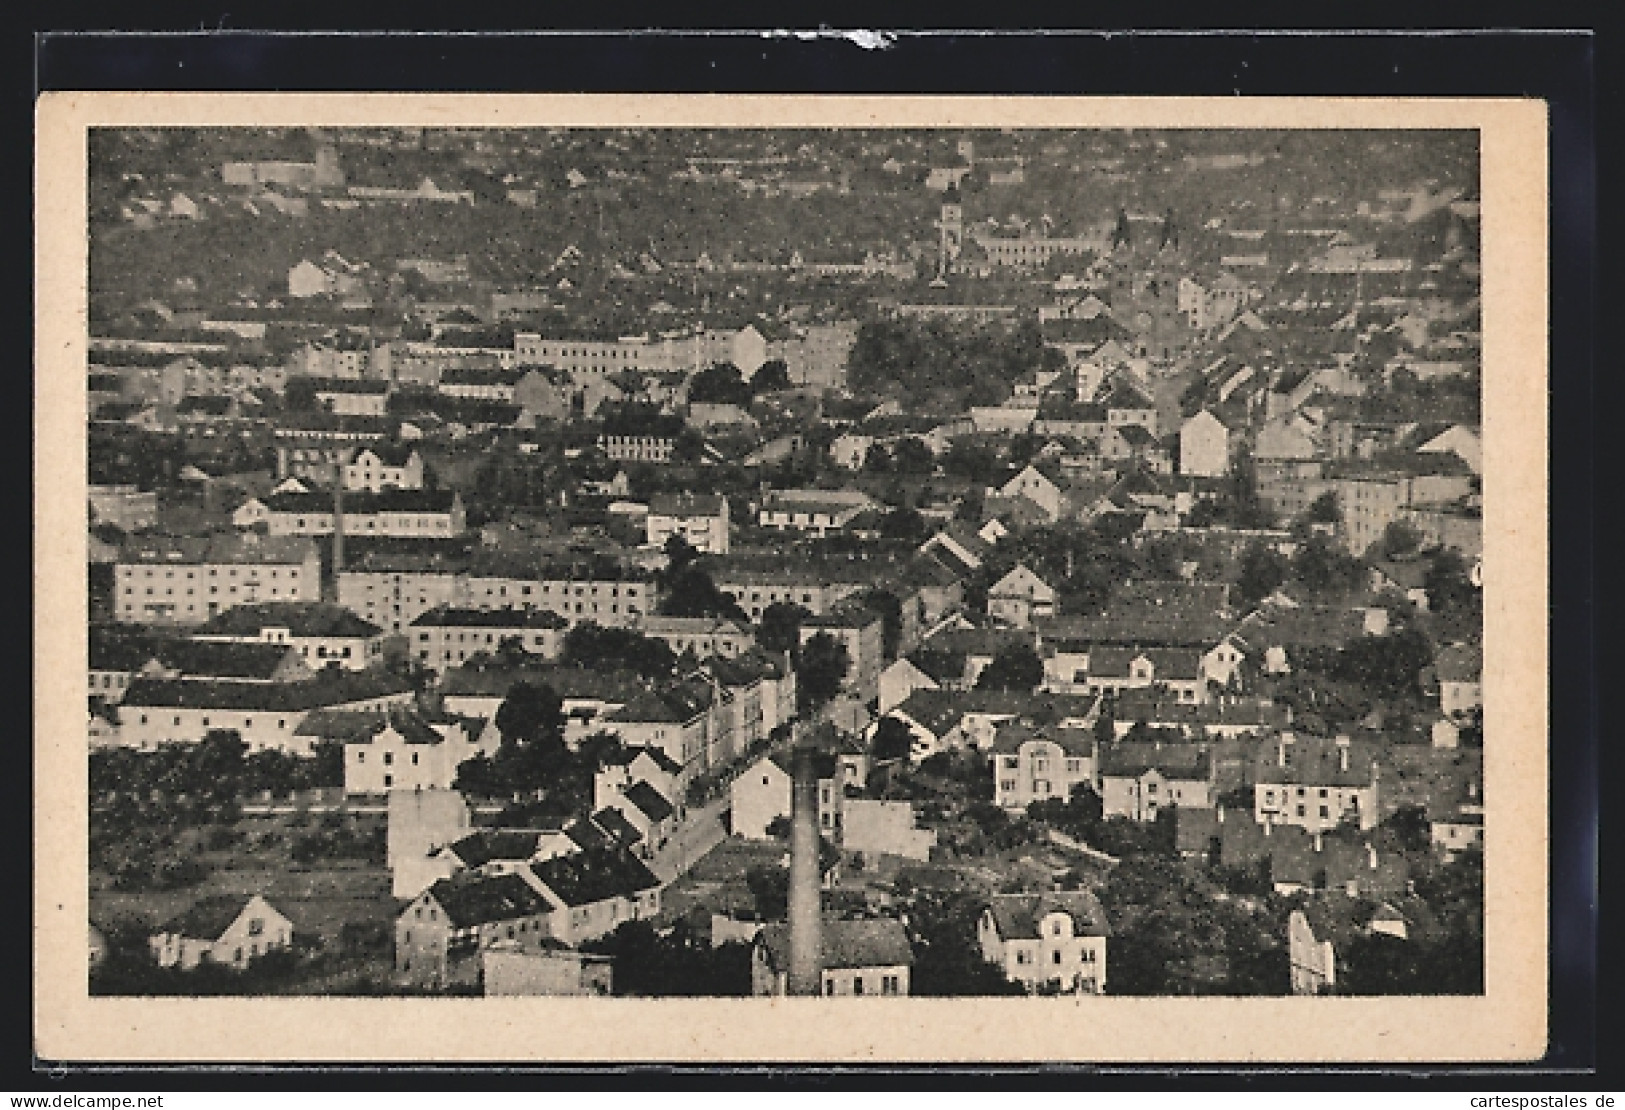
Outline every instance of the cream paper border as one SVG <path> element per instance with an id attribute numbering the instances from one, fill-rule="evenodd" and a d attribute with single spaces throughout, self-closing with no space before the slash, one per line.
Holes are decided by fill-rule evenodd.
<path id="1" fill-rule="evenodd" d="M 1516 100 L 738 96 L 607 96 L 48 93 L 37 104 L 35 635 L 35 1052 L 48 1061 L 741 1062 L 1464 1062 L 1539 1059 L 1547 1039 L 1547 382 L 1547 122 L 1544 102 Z M 1491 811 L 1486 858 L 1486 997 L 1469 999 L 810 999 L 745 1000 L 515 999 L 90 999 L 87 995 L 86 534 L 86 129 L 91 126 L 233 126 L 351 125 L 496 126 L 1469 128 L 1481 131 L 1483 262 L 1486 645 L 1486 794 Z"/>

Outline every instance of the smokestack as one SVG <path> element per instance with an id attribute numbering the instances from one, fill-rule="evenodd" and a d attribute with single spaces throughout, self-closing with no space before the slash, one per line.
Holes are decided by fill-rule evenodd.
<path id="1" fill-rule="evenodd" d="M 344 471 L 343 464 L 336 461 L 334 465 L 333 507 L 334 519 L 334 528 L 332 550 L 332 564 L 333 600 L 337 602 L 339 576 L 344 566 L 344 529 L 342 495 L 344 483 Z"/>
<path id="2" fill-rule="evenodd" d="M 788 913 L 790 932 L 790 964 L 786 993 L 797 996 L 815 996 L 821 994 L 822 964 L 821 931 L 822 922 L 818 822 L 818 783 L 812 746 L 800 738 L 792 753 L 791 855 L 788 898 Z"/>

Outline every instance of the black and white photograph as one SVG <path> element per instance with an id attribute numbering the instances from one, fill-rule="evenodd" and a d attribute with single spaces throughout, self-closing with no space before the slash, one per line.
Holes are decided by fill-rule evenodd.
<path id="1" fill-rule="evenodd" d="M 1542 695 L 1486 681 L 1499 585 L 1533 549 L 1495 558 L 1485 504 L 1530 491 L 1494 488 L 1520 430 L 1485 418 L 1497 325 L 1486 295 L 1485 142 L 1479 126 L 1072 125 L 492 123 L 271 122 L 245 114 L 226 123 L 94 123 L 83 130 L 83 296 L 73 388 L 82 401 L 83 577 L 72 623 L 83 647 L 73 835 L 83 847 L 83 973 L 87 1001 L 203 999 L 269 1007 L 303 999 L 555 1001 L 609 1023 L 620 1000 L 741 1000 L 732 1022 L 814 995 L 884 1026 L 916 1000 L 1004 999 L 996 1013 L 1113 1025 L 1117 998 L 1293 1001 L 1300 1016 L 1353 999 L 1486 1001 L 1495 974 L 1516 993 L 1541 967 L 1491 961 L 1485 939 L 1518 912 L 1486 901 L 1486 858 L 1544 840 L 1543 737 L 1496 707 Z"/>

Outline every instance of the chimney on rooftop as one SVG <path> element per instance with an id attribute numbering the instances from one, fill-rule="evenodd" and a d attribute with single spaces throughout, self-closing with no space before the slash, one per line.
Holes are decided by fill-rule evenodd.
<path id="1" fill-rule="evenodd" d="M 1350 738 L 1346 735 L 1340 735 L 1335 739 L 1339 755 L 1340 770 L 1346 773 L 1349 769 Z"/>
<path id="2" fill-rule="evenodd" d="M 1313 848 L 1314 852 L 1319 853 L 1323 851 L 1323 836 L 1321 831 L 1317 829 L 1313 836 Z"/>

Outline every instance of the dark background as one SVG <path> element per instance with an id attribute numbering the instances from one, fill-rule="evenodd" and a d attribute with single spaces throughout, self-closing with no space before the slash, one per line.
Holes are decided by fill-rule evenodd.
<path id="1" fill-rule="evenodd" d="M 1621 1091 L 1615 1023 L 1597 1027 L 1598 937 L 1622 936 L 1610 906 L 1598 912 L 1600 662 L 1595 622 L 1595 514 L 1594 428 L 1615 406 L 1595 394 L 1594 370 L 1598 214 L 1596 136 L 1614 129 L 1596 127 L 1598 40 L 1580 33 L 1280 34 L 1249 32 L 902 33 L 884 50 L 866 50 L 842 39 L 801 40 L 722 32 L 445 35 L 264 35 L 233 28 L 294 29 L 316 23 L 338 30 L 378 24 L 358 11 L 290 4 L 234 13 L 199 5 L 171 5 L 162 13 L 87 7 L 39 13 L 30 55 L 13 54 L 6 76 L 28 96 L 7 98 L 15 110 L 46 90 L 306 91 L 763 92 L 1428 96 L 1527 96 L 1547 99 L 1551 112 L 1551 768 L 1552 782 L 1551 1045 L 1541 1065 L 1462 1072 L 1450 1069 L 1220 1070 L 1175 1074 L 1138 1069 L 833 1070 L 697 1069 L 410 1071 L 288 1069 L 274 1075 L 70 1065 L 56 1077 L 32 1053 L 25 991 L 15 978 L 0 1087 L 64 1094 L 280 1086 L 291 1089 L 592 1086 L 655 1089 L 798 1086 L 1091 1089 L 1158 1086 L 1272 1089 L 1417 1086 L 1444 1091 Z M 30 210 L 31 163 L 18 156 L 4 169 L 16 217 Z M 7 820 L 12 844 L 31 843 L 24 774 L 17 774 Z M 30 951 L 28 920 L 18 912 L 8 927 L 15 951 Z M 10 438 L 14 476 L 30 472 L 25 436 Z M 765 7 L 742 19 L 711 11 L 716 27 L 762 24 Z M 136 24 L 158 35 L 58 33 Z M 16 147 L 31 143 L 31 110 L 18 111 Z M 7 299 L 26 335 L 29 298 Z M 1441 12 L 1411 12 L 1411 26 L 1440 25 Z M 32 246 L 19 238 L 13 273 L 23 273 Z M 1134 11 L 1141 28 L 1157 27 L 1157 12 Z M 873 11 L 838 25 L 878 25 Z"/>

